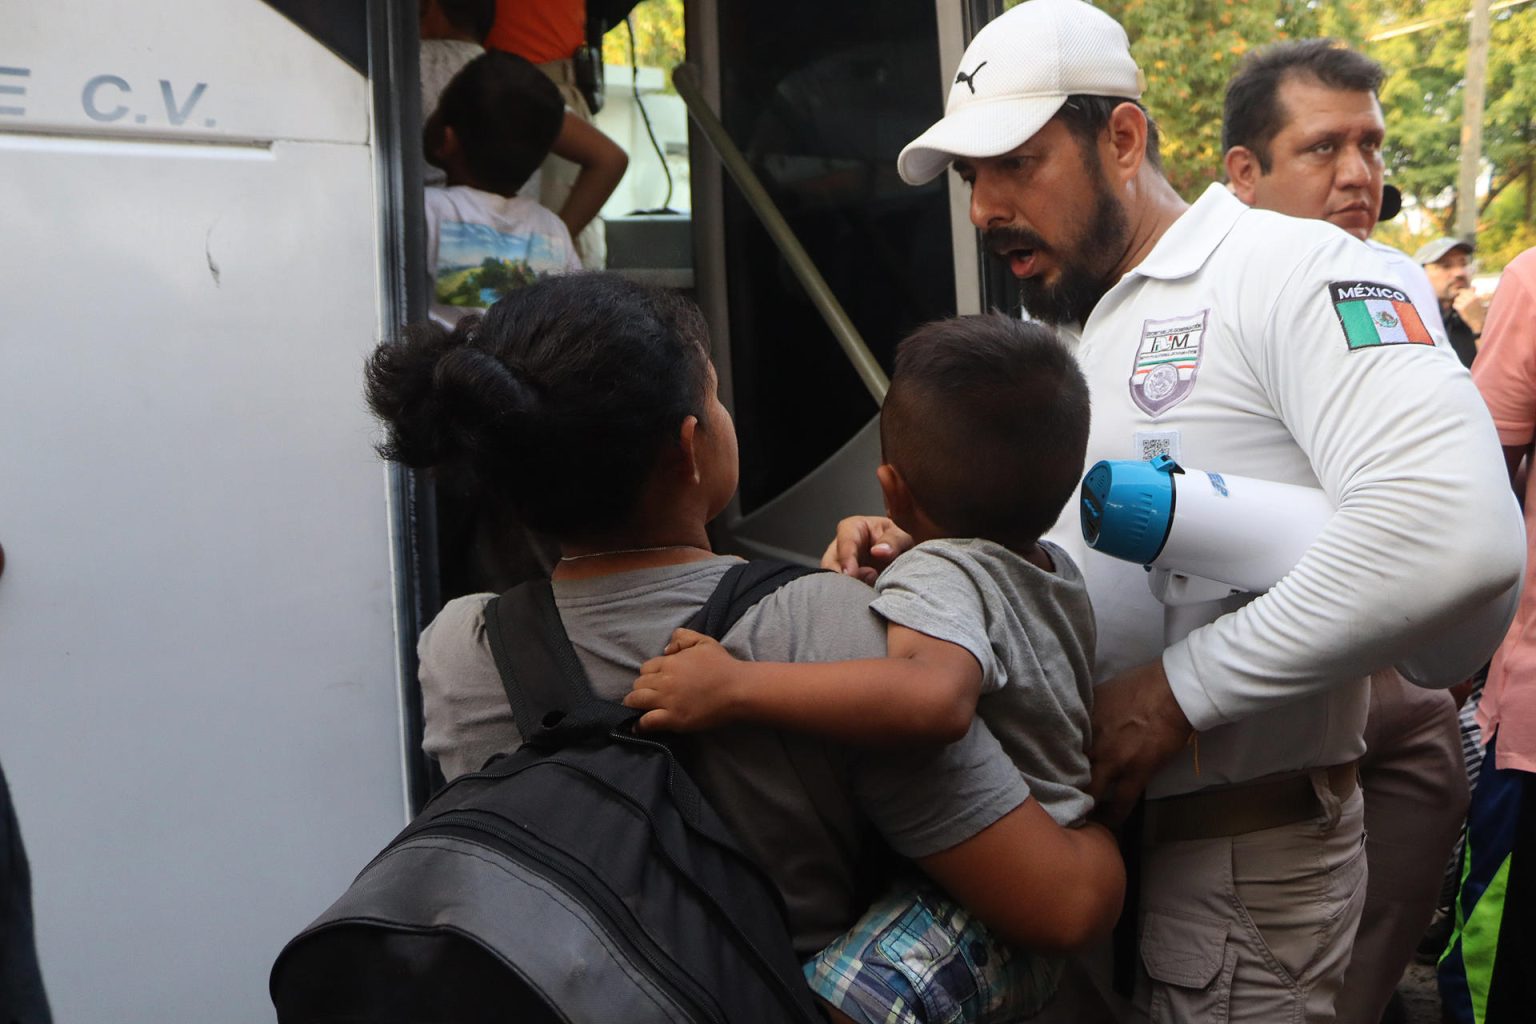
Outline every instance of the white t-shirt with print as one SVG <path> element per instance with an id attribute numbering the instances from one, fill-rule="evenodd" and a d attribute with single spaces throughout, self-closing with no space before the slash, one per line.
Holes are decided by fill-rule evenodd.
<path id="1" fill-rule="evenodd" d="M 545 276 L 581 270 L 581 263 L 563 220 L 537 202 L 517 196 L 506 197 L 464 186 L 424 189 L 427 229 L 428 277 L 432 317 L 450 328 L 466 313 L 482 310 L 508 292 Z"/>

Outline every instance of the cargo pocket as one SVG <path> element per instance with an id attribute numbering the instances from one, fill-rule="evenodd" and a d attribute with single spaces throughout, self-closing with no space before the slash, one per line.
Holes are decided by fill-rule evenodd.
<path id="1" fill-rule="evenodd" d="M 1175 1022 L 1198 1022 L 1202 1024 L 1224 1024 L 1228 1021 L 1230 992 L 1237 959 L 1237 949 L 1228 943 L 1229 923 L 1221 920 L 1179 916 L 1163 911 L 1148 911 L 1143 918 L 1140 948 L 1144 967 L 1151 980 L 1150 1018 L 1156 1024 L 1171 1024 Z"/>

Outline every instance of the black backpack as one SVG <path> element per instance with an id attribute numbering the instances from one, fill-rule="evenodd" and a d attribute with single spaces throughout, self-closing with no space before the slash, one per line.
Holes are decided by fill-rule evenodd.
<path id="1" fill-rule="evenodd" d="M 548 581 L 521 584 L 486 605 L 490 643 L 525 744 L 454 780 L 364 869 L 342 897 L 284 948 L 271 970 L 270 991 L 281 1024 L 332 1022 L 395 1024 L 506 1022 L 815 1022 L 821 1019 L 791 946 L 779 893 L 745 856 L 666 744 L 632 734 L 635 711 L 594 697 L 560 620 Z M 687 625 L 718 638 L 759 598 L 810 569 L 758 560 L 728 570 L 711 599 Z"/>

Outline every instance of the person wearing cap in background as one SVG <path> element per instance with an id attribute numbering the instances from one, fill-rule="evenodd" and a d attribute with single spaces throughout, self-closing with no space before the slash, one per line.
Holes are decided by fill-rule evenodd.
<path id="1" fill-rule="evenodd" d="M 1290 575 L 1261 597 L 1221 601 L 1208 623 L 1172 645 L 1164 644 L 1164 613 L 1139 566 L 1087 550 L 1073 512 L 1049 535 L 1082 565 L 1098 623 L 1092 786 L 1107 817 L 1124 817 L 1145 791 L 1138 957 L 1137 1009 L 1170 1021 L 1331 1020 L 1363 900 L 1362 805 L 1355 778 L 1372 669 L 1401 660 L 1429 637 L 1466 661 L 1487 656 L 1468 636 L 1503 631 L 1523 562 L 1520 516 L 1506 485 L 1491 422 L 1467 375 L 1443 356 L 1381 258 L 1332 226 L 1249 208 L 1218 184 L 1188 206 L 1165 180 L 1125 31 L 1106 14 L 1078 0 L 1027 0 L 980 30 L 953 76 L 944 118 L 902 151 L 897 170 L 909 184 L 926 183 L 952 165 L 970 188 L 970 215 L 988 249 L 1009 265 L 1032 317 L 1053 323 L 1076 349 L 1095 403 L 1087 460 L 1169 456 L 1200 468 L 1324 489 L 1336 512 Z M 911 540 L 878 516 L 843 520 L 826 560 L 845 571 L 882 564 Z M 1427 541 L 1475 515 L 1482 528 L 1451 546 Z"/>
<path id="2" fill-rule="evenodd" d="M 1247 55 L 1226 88 L 1223 126 L 1224 164 L 1235 196 L 1253 207 L 1328 221 L 1364 242 L 1386 260 L 1448 359 L 1456 355 L 1445 338 L 1437 301 L 1422 268 L 1402 252 L 1370 238 L 1382 207 L 1384 122 L 1376 93 L 1386 73 L 1376 61 L 1325 38 L 1274 43 Z M 1455 701 L 1448 692 L 1415 687 L 1390 668 L 1378 667 L 1371 677 L 1360 779 L 1364 797 L 1368 878 L 1364 906 L 1344 985 L 1334 1007 L 1340 1024 L 1378 1024 L 1433 915 L 1450 856 L 1464 821 L 1469 792 Z"/>
<path id="3" fill-rule="evenodd" d="M 1446 237 L 1425 244 L 1414 255 L 1415 262 L 1422 266 L 1436 296 L 1449 340 L 1464 365 L 1470 368 L 1476 355 L 1488 307 L 1488 302 L 1478 295 L 1470 279 L 1476 268 L 1472 258 L 1475 248 L 1472 242 Z"/>

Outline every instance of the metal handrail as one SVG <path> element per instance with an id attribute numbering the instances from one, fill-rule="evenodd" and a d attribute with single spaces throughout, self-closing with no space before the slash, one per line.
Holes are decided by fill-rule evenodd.
<path id="1" fill-rule="evenodd" d="M 672 80 L 689 113 L 716 151 L 729 174 L 818 310 L 863 383 L 877 404 L 882 404 L 889 387 L 889 379 L 750 165 L 705 100 L 697 69 L 684 62 L 673 71 Z"/>

